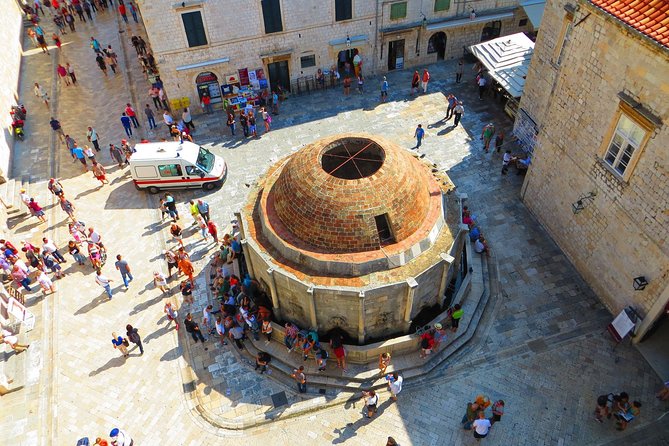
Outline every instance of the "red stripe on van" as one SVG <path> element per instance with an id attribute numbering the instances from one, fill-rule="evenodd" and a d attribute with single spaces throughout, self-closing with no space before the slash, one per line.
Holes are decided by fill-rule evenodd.
<path id="1" fill-rule="evenodd" d="M 167 183 L 175 183 L 190 182 L 213 181 L 217 181 L 221 178 L 212 177 L 210 178 L 200 178 L 184 179 L 162 180 L 145 180 L 147 181 L 133 180 L 136 184 L 140 185 L 144 184 Z"/>

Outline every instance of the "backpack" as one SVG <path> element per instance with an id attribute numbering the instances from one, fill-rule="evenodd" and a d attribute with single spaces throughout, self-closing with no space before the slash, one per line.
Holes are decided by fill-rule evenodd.
<path id="1" fill-rule="evenodd" d="M 43 260 L 46 267 L 51 268 L 53 267 L 55 263 L 53 259 L 50 255 L 47 255 L 46 257 L 45 255 Z"/>
<path id="2" fill-rule="evenodd" d="M 267 122 L 271 124 L 272 120 L 271 115 L 267 114 Z"/>
<path id="3" fill-rule="evenodd" d="M 140 338 L 137 332 L 133 330 L 133 331 L 129 333 L 128 337 L 130 340 L 131 341 L 136 344 L 140 342 Z"/>

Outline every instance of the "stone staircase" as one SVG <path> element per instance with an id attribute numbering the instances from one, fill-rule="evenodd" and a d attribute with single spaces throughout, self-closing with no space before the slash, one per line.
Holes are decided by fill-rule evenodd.
<path id="1" fill-rule="evenodd" d="M 294 379 L 290 376 L 297 367 L 304 365 L 307 378 L 307 397 L 322 395 L 339 400 L 344 399 L 359 398 L 361 390 L 386 388 L 386 379 L 380 375 L 376 361 L 366 364 L 349 364 L 347 373 L 336 367 L 336 359 L 328 346 L 329 357 L 326 370 L 320 373 L 312 354 L 305 362 L 299 352 L 288 352 L 283 343 L 282 327 L 274 326 L 273 340 L 268 343 L 263 335 L 257 341 L 250 337 L 244 343 L 245 349 L 240 351 L 234 345 L 230 347 L 244 364 L 252 370 L 255 366 L 255 356 L 260 351 L 265 351 L 272 356 L 268 377 L 292 389 L 296 387 Z M 490 289 L 488 271 L 488 259 L 475 254 L 467 242 L 468 255 L 472 269 L 462 287 L 470 287 L 460 301 L 465 313 L 457 332 L 449 335 L 436 352 L 424 359 L 419 358 L 419 337 L 415 335 L 416 341 L 416 350 L 407 354 L 393 356 L 391 364 L 386 373 L 396 371 L 404 377 L 405 382 L 427 378 L 439 366 L 462 350 L 473 338 L 490 297 Z M 441 318 L 445 320 L 445 312 Z"/>
<path id="2" fill-rule="evenodd" d="M 20 199 L 20 190 L 25 189 L 28 194 L 31 194 L 30 188 L 31 184 L 31 179 L 29 175 L 23 175 L 19 178 L 13 178 L 0 185 L 0 198 L 5 209 L 8 218 L 13 218 L 23 216 L 29 213 L 28 209 Z"/>

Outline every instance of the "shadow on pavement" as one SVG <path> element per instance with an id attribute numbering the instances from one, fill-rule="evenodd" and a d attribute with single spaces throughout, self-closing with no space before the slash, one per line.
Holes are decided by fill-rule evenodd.
<path id="1" fill-rule="evenodd" d="M 75 316 L 87 313 L 95 308 L 101 304 L 109 301 L 108 297 L 107 297 L 106 293 L 103 293 L 90 302 L 85 305 L 79 309 L 74 313 Z"/>
<path id="2" fill-rule="evenodd" d="M 123 356 L 115 356 L 109 360 L 106 364 L 93 371 L 89 372 L 89 376 L 95 376 L 103 372 L 112 368 L 119 367 L 125 364 L 126 360 Z"/>
<path id="3" fill-rule="evenodd" d="M 156 330 L 143 338 L 143 342 L 146 344 L 149 344 L 151 340 L 157 339 L 163 335 L 168 333 L 170 330 L 175 329 L 175 325 L 166 325 Z"/>
<path id="4" fill-rule="evenodd" d="M 166 352 L 161 356 L 160 361 L 171 361 L 177 359 L 177 357 L 181 355 L 182 353 L 182 349 L 178 346 L 171 349 Z"/>

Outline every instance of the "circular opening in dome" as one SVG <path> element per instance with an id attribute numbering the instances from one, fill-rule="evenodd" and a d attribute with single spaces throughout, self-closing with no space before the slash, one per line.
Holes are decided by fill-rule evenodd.
<path id="1" fill-rule="evenodd" d="M 335 141 L 326 147 L 321 156 L 321 165 L 324 171 L 333 176 L 342 179 L 353 180 L 368 177 L 372 175 L 380 169 L 385 159 L 385 152 L 377 143 L 371 140 L 362 138 L 346 138 Z"/>

